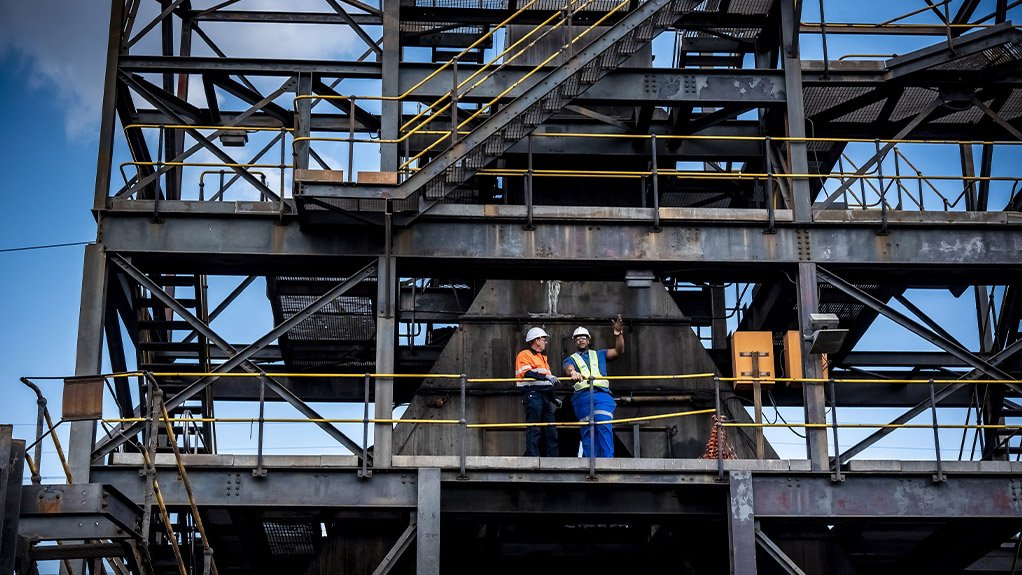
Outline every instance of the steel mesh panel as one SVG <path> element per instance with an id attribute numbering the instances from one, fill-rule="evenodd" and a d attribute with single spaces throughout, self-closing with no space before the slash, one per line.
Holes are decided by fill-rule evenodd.
<path id="1" fill-rule="evenodd" d="M 371 299 L 367 297 L 351 296 L 340 296 L 288 331 L 287 336 L 292 342 L 307 341 L 365 341 L 375 339 L 375 318 Z M 316 296 L 280 296 L 281 311 L 285 320 L 293 316 L 315 300 Z"/>
<path id="2" fill-rule="evenodd" d="M 728 13 L 746 15 L 767 15 L 771 10 L 774 0 L 733 0 L 729 6 Z"/>
<path id="3" fill-rule="evenodd" d="M 741 39 L 754 39 L 759 35 L 762 30 L 761 28 L 755 28 L 743 27 L 741 28 L 713 28 L 714 32 Z M 684 30 L 682 33 L 682 38 L 719 38 L 718 34 L 712 34 L 702 30 Z"/>
<path id="4" fill-rule="evenodd" d="M 804 100 L 805 112 L 807 116 L 812 116 L 833 107 L 844 103 L 856 97 L 860 96 L 873 89 L 869 87 L 809 87 L 804 89 Z"/>
<path id="5" fill-rule="evenodd" d="M 969 105 L 968 109 L 965 109 L 934 120 L 934 123 L 945 124 L 955 124 L 964 123 L 969 124 L 979 122 L 985 115 L 979 108 Z M 988 100 L 983 104 L 990 106 L 992 100 Z"/>
<path id="6" fill-rule="evenodd" d="M 837 119 L 838 122 L 861 123 L 867 123 L 877 121 L 880 112 L 886 102 L 887 98 L 881 100 L 873 103 L 857 110 L 851 112 Z"/>
<path id="7" fill-rule="evenodd" d="M 915 116 L 939 96 L 934 91 L 922 88 L 912 87 L 905 89 L 897 103 L 893 109 L 890 118 L 891 121 L 898 121 Z"/>
<path id="8" fill-rule="evenodd" d="M 998 112 L 1002 117 L 1008 120 L 1015 119 L 1022 115 L 1022 90 L 1018 89 L 1014 89 L 1006 101 Z"/>
<path id="9" fill-rule="evenodd" d="M 486 30 L 484 25 L 460 25 L 454 22 L 436 22 L 402 21 L 400 28 L 401 32 L 432 32 L 436 34 L 484 34 Z"/>
<path id="10" fill-rule="evenodd" d="M 319 535 L 312 524 L 294 524 L 265 521 L 262 525 L 263 529 L 271 555 L 278 557 L 283 556 L 303 556 L 312 555 L 315 551 L 312 538 Z"/>
<path id="11" fill-rule="evenodd" d="M 1022 60 L 1022 46 L 1018 43 L 1008 43 L 1003 45 L 994 47 L 935 66 L 931 69 L 941 71 L 974 70 L 980 70 L 997 65 Z"/>

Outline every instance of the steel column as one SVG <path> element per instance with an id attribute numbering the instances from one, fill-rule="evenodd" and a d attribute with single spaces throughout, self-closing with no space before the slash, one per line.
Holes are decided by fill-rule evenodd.
<path id="1" fill-rule="evenodd" d="M 756 557 L 756 536 L 754 508 L 754 493 L 751 473 L 747 471 L 732 471 L 729 477 L 729 484 L 730 488 L 728 500 L 729 512 L 728 532 L 730 547 L 730 575 L 753 575 L 757 574 Z"/>
<path id="2" fill-rule="evenodd" d="M 101 372 L 102 366 L 103 335 L 107 285 L 107 257 L 101 244 L 86 245 L 78 330 L 75 375 L 79 376 L 94 375 Z M 95 439 L 96 421 L 76 421 L 71 423 L 68 451 L 68 461 L 74 482 L 85 483 L 89 482 L 91 456 Z"/>
<path id="3" fill-rule="evenodd" d="M 381 66 L 381 92 L 384 97 L 395 97 L 400 95 L 400 62 L 402 51 L 400 45 L 400 0 L 382 0 L 382 12 L 383 28 Z M 402 102 L 395 100 L 384 100 L 381 105 L 381 128 L 380 132 L 382 140 L 396 140 L 400 135 L 398 131 L 401 120 Z M 390 172 L 397 172 L 399 165 L 399 146 L 395 143 L 382 143 L 380 147 L 380 170 Z"/>
<path id="4" fill-rule="evenodd" d="M 379 257 L 377 265 L 378 273 L 377 292 L 376 373 L 394 373 L 395 365 L 395 350 L 397 343 L 397 316 L 395 312 L 397 303 L 397 283 L 396 260 L 392 257 Z M 390 467 L 393 453 L 393 425 L 388 423 L 374 425 L 374 467 L 383 468 Z M 394 378 L 376 377 L 374 412 L 376 419 L 391 419 L 393 416 Z"/>
<path id="5" fill-rule="evenodd" d="M 440 516 L 441 492 L 440 469 L 436 468 L 420 468 L 418 472 L 417 497 L 416 560 L 416 575 L 440 575 Z"/>
<path id="6" fill-rule="evenodd" d="M 800 342 L 802 349 L 802 359 L 803 377 L 811 379 L 821 378 L 820 356 L 810 354 L 810 341 L 806 338 L 812 333 L 811 322 L 811 314 L 817 313 L 819 308 L 817 276 L 817 266 L 813 263 L 804 262 L 798 264 L 798 316 L 800 328 Z M 817 382 L 806 382 L 802 385 L 805 408 L 805 422 L 812 424 L 826 423 L 826 392 L 824 384 Z M 829 468 L 827 431 L 824 427 L 806 428 L 807 455 L 814 470 L 823 470 Z"/>

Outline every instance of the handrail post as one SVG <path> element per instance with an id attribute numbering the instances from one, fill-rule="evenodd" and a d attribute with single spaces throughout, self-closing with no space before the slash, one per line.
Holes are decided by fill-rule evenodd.
<path id="1" fill-rule="evenodd" d="M 936 473 L 933 477 L 933 482 L 946 482 L 946 476 L 943 469 L 939 438 L 939 432 L 934 383 L 932 377 L 929 381 L 929 389 L 930 393 L 934 440 L 936 459 Z"/>
<path id="2" fill-rule="evenodd" d="M 284 224 L 284 177 L 287 167 L 285 163 L 287 160 L 287 150 L 284 144 L 284 137 L 287 133 L 287 129 L 282 125 L 280 128 L 280 184 L 277 188 L 280 196 L 280 222 Z M 224 199 L 223 192 L 220 195 L 220 202 Z M 259 192 L 260 198 L 264 195 L 261 189 Z M 310 145 L 309 150 L 313 149 Z M 294 189 L 292 184 L 292 190 Z"/>
<path id="3" fill-rule="evenodd" d="M 358 477 L 362 479 L 367 479 L 371 477 L 371 471 L 368 467 L 368 452 L 369 416 L 369 410 L 370 388 L 372 380 L 372 375 L 367 372 L 364 376 L 364 395 L 363 428 L 361 463 L 358 473 Z"/>
<path id="4" fill-rule="evenodd" d="M 524 229 L 530 231 L 535 229 L 533 218 L 534 213 L 533 194 L 533 144 L 533 135 L 530 133 L 527 137 L 527 167 L 525 183 L 525 199 L 527 214 L 527 221 Z"/>
<path id="5" fill-rule="evenodd" d="M 827 378 L 831 399 L 831 411 L 832 427 L 834 443 L 834 472 L 832 475 L 832 481 L 839 482 L 844 480 L 844 476 L 842 470 L 841 451 L 839 446 L 838 437 L 837 405 L 836 400 L 836 387 L 833 378 Z"/>
<path id="6" fill-rule="evenodd" d="M 452 60 L 452 79 L 451 102 L 451 140 L 450 144 L 452 148 L 457 141 L 458 135 L 458 58 L 456 55 Z"/>
<path id="7" fill-rule="evenodd" d="M 895 207 L 896 210 L 903 210 L 903 197 L 902 190 L 903 186 L 900 171 L 900 153 L 898 150 L 896 145 L 893 149 L 894 151 L 894 159 L 895 181 L 897 192 L 897 203 Z"/>
<path id="8" fill-rule="evenodd" d="M 257 457 L 257 463 L 256 467 L 252 472 L 253 477 L 266 477 L 267 473 L 263 466 L 264 460 L 264 439 L 265 417 L 265 373 L 260 373 L 258 377 L 260 382 L 258 430 Z"/>
<path id="9" fill-rule="evenodd" d="M 719 376 L 714 376 L 715 404 L 715 418 L 711 432 L 711 437 L 716 434 L 717 452 L 717 473 L 716 482 L 725 482 L 724 474 L 723 453 L 724 446 L 721 435 L 722 427 L 722 412 L 721 391 L 720 386 L 721 382 Z"/>
<path id="10" fill-rule="evenodd" d="M 767 194 L 768 226 L 764 233 L 769 234 L 776 234 L 776 195 L 772 154 L 772 142 L 771 137 L 767 136 L 765 140 L 765 151 L 767 174 Z"/>
<path id="11" fill-rule="evenodd" d="M 878 159 L 877 164 L 878 187 L 880 196 L 880 202 L 882 226 L 876 235 L 888 235 L 888 218 L 886 196 L 884 182 L 883 167 L 883 157 L 881 157 L 880 139 L 875 139 L 876 154 Z"/>
<path id="12" fill-rule="evenodd" d="M 41 484 L 42 440 L 47 401 L 40 392 L 37 396 L 37 416 L 34 453 L 35 451 L 35 465 L 32 469 L 31 478 L 31 482 L 36 485 Z"/>
<path id="13" fill-rule="evenodd" d="M 355 138 L 356 96 L 352 95 L 349 99 L 349 118 L 348 153 L 348 181 L 354 184 L 355 180 L 353 169 L 354 143 Z"/>
<path id="14" fill-rule="evenodd" d="M 589 439 L 590 443 L 589 456 L 589 474 L 587 479 L 592 480 L 596 480 L 595 463 L 596 439 L 595 432 L 596 428 L 595 413 L 595 399 L 594 376 L 590 373 L 589 382 L 589 419 L 588 424 L 590 436 Z"/>
<path id="15" fill-rule="evenodd" d="M 660 212 L 659 197 L 658 176 L 657 143 L 656 134 L 651 134 L 652 183 L 653 203 L 654 215 L 652 232 L 661 232 L 660 221 Z"/>
<path id="16" fill-rule="evenodd" d="M 467 429 L 467 411 L 466 398 L 467 374 L 460 374 L 459 380 L 460 402 L 460 412 L 459 423 L 460 435 L 459 439 L 460 457 L 460 463 L 458 479 L 467 479 Z"/>

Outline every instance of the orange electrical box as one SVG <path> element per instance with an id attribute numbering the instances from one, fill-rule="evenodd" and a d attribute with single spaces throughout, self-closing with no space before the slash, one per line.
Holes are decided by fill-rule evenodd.
<path id="1" fill-rule="evenodd" d="M 740 378 L 735 382 L 736 386 L 753 384 L 752 378 L 758 374 L 761 383 L 770 384 L 774 383 L 772 378 L 776 377 L 774 365 L 773 332 L 753 331 L 736 331 L 732 337 L 732 365 L 734 378 Z M 742 377 L 749 377 L 749 381 L 741 381 Z"/>
<path id="2" fill-rule="evenodd" d="M 789 378 L 798 379 L 802 378 L 804 375 L 802 364 L 801 341 L 797 330 L 786 331 L 783 341 L 783 358 L 784 376 Z M 829 375 L 829 371 L 827 368 L 827 354 L 821 354 L 821 377 L 826 379 Z M 801 382 L 792 382 L 792 385 L 801 385 Z"/>

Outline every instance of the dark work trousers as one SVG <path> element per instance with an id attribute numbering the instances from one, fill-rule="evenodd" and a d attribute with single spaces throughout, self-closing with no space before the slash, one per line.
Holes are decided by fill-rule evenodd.
<path id="1" fill-rule="evenodd" d="M 540 390 L 525 388 L 523 392 L 523 403 L 525 410 L 525 419 L 526 423 L 548 422 L 553 423 L 555 419 L 554 395 L 552 390 Z M 525 456 L 542 456 L 555 457 L 559 455 L 558 448 L 558 436 L 556 426 L 533 426 L 526 428 L 526 445 Z"/>

